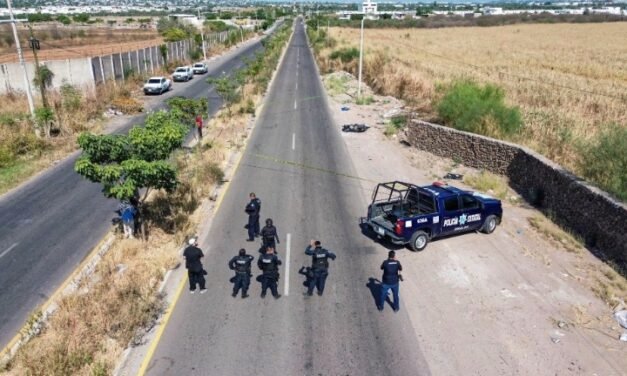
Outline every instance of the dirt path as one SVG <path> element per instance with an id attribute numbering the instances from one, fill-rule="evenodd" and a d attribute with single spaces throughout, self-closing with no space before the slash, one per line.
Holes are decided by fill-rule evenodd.
<path id="1" fill-rule="evenodd" d="M 433 242 L 422 252 L 414 253 L 402 247 L 397 253 L 404 268 L 405 281 L 401 285 L 401 308 L 410 311 L 410 324 L 415 332 L 433 375 L 565 375 L 624 375 L 627 368 L 627 345 L 617 339 L 622 331 L 612 317 L 612 310 L 592 292 L 601 272 L 609 268 L 584 249 L 569 252 L 547 239 L 530 225 L 529 218 L 537 216 L 539 212 L 520 204 L 513 205 L 505 200 L 503 224 L 491 235 L 472 233 Z M 374 97 L 375 103 L 361 107 L 349 102 L 351 97 L 337 92 L 329 101 L 337 124 L 364 123 L 372 127 L 364 133 L 344 133 L 345 142 L 353 157 L 365 196 L 370 197 L 376 182 L 399 180 L 425 185 L 441 178 L 446 172 L 473 173 L 471 169 L 400 144 L 397 139 L 384 136 L 383 114 L 403 105 L 393 98 Z M 384 261 L 388 250 L 380 244 L 375 244 Z M 460 182 L 451 180 L 450 184 L 467 188 Z M 341 111 L 342 106 L 349 106 L 349 111 Z"/>

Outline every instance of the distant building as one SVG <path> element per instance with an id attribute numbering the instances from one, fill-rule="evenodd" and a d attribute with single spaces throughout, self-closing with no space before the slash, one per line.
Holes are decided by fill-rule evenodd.
<path id="1" fill-rule="evenodd" d="M 168 16 L 170 19 L 177 20 L 182 23 L 186 23 L 201 29 L 203 23 L 202 22 L 197 16 L 189 14 L 174 14 Z"/>
<path id="2" fill-rule="evenodd" d="M 364 15 L 373 14 L 377 14 L 377 3 L 373 3 L 369 0 L 365 0 L 362 4 L 361 7 L 361 11 Z"/>

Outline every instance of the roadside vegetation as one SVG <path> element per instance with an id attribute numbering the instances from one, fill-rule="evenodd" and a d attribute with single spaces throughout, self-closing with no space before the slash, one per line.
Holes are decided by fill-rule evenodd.
<path id="1" fill-rule="evenodd" d="M 77 149 L 77 135 L 84 131 L 95 133 L 103 132 L 103 126 L 109 113 L 136 114 L 143 111 L 142 93 L 140 89 L 147 76 L 130 69 L 124 72 L 125 82 L 109 82 L 97 86 L 95 91 L 85 91 L 67 84 L 56 90 L 49 89 L 49 80 L 55 73 L 50 71 L 35 77 L 37 93 L 44 92 L 48 105 L 44 106 L 41 94 L 36 99 L 36 117 L 31 120 L 25 95 L 13 92 L 0 96 L 0 195 L 16 186 L 37 172 L 49 167 Z M 209 54 L 219 54 L 232 45 L 240 42 L 242 37 L 249 40 L 254 33 L 233 30 L 225 42 L 212 47 Z M 169 76 L 174 67 L 187 64 L 189 61 L 167 60 L 163 69 L 152 74 Z M 191 61 L 202 57 L 200 34 L 189 35 L 197 42 L 196 48 L 189 57 Z M 62 37 L 71 39 L 67 31 L 63 31 Z M 158 37 L 157 33 L 150 31 L 150 38 Z M 176 27 L 179 23 L 169 23 L 166 27 Z M 87 38 L 98 31 L 88 31 Z M 129 39 L 136 33 L 131 32 Z"/>
<path id="2" fill-rule="evenodd" d="M 405 101 L 419 118 L 440 123 L 460 129 L 510 141 L 530 147 L 622 200 L 627 200 L 627 185 L 624 171 L 627 158 L 627 114 L 624 110 L 627 99 L 627 85 L 619 61 L 627 49 L 618 36 L 626 31 L 625 23 L 608 23 L 565 25 L 516 25 L 493 28 L 398 29 L 376 29 L 377 22 L 366 20 L 364 70 L 364 81 L 379 95 L 390 95 Z M 308 33 L 322 74 L 343 70 L 357 76 L 358 64 L 359 29 L 333 27 L 326 34 L 326 22 L 309 20 Z M 593 40 L 604 37 L 607 43 L 599 44 Z M 316 31 L 317 23 L 325 26 Z"/>
<path id="3" fill-rule="evenodd" d="M 103 113 L 108 109 L 113 107 L 125 113 L 134 113 L 142 110 L 143 106 L 131 97 L 134 84 L 128 83 L 109 84 L 98 86 L 94 92 L 84 92 L 70 85 L 64 85 L 58 90 L 48 91 L 47 96 L 49 104 L 48 110 L 38 103 L 35 119 L 30 117 L 25 96 L 12 93 L 1 96 L 0 103 L 0 194 L 15 186 L 34 173 L 51 165 L 76 149 L 76 138 L 79 133 L 88 130 L 95 132 L 102 130 Z"/>
<path id="4" fill-rule="evenodd" d="M 137 127 L 126 136 L 84 134 L 78 139 L 86 154 L 76 163 L 76 169 L 84 176 L 103 185 L 105 196 L 128 199 L 140 188 L 153 187 L 142 197 L 141 212 L 143 240 L 118 238 L 98 266 L 93 276 L 83 281 L 76 292 L 62 298 L 57 309 L 34 338 L 29 341 L 4 368 L 7 375 L 107 375 L 112 373 L 123 350 L 140 342 L 144 333 L 153 326 L 165 307 L 158 288 L 166 272 L 179 264 L 178 250 L 188 237 L 196 233 L 205 211 L 200 208 L 224 178 L 223 169 L 230 153 L 243 148 L 248 126 L 265 92 L 291 31 L 291 22 L 287 22 L 266 44 L 264 52 L 256 56 L 239 75 L 239 99 L 231 104 L 231 117 L 226 108 L 207 125 L 203 139 L 192 149 L 180 149 L 185 134 L 193 125 L 193 117 L 183 111 L 197 112 L 207 107 L 205 99 L 174 98 L 168 102 L 168 110 L 155 113 L 147 118 L 145 128 Z M 41 315 L 35 312 L 31 325 Z"/>

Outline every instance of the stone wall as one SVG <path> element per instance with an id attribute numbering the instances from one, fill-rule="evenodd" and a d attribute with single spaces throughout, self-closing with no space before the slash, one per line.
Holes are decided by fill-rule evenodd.
<path id="1" fill-rule="evenodd" d="M 458 160 L 465 165 L 503 175 L 509 179 L 510 185 L 529 202 L 549 216 L 562 227 L 584 239 L 587 246 L 601 258 L 613 261 L 624 270 L 627 270 L 627 206 L 599 189 L 588 184 L 553 162 L 534 152 L 521 146 L 421 121 L 412 121 L 406 128 L 402 137 L 405 142 L 412 146 L 439 156 Z"/>

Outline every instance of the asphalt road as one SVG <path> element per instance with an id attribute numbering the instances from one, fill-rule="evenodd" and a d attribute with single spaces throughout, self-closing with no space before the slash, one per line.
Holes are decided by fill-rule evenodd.
<path id="1" fill-rule="evenodd" d="M 354 174 L 353 164 L 337 128 L 333 123 L 312 56 L 308 48 L 303 28 L 299 22 L 241 162 L 206 239 L 201 239 L 201 245 L 205 245 L 205 267 L 208 272 L 208 290 L 206 294 L 189 294 L 186 288 L 177 303 L 148 367 L 148 375 L 423 375 L 430 373 L 406 313 L 401 302 L 401 311 L 394 314 L 388 305 L 383 313 L 377 311 L 368 278 L 380 278 L 380 265 L 387 255 L 376 251 L 371 240 L 361 234 L 358 219 L 365 213 L 367 202 L 354 180 L 345 176 Z M 257 258 L 259 244 L 246 242 L 244 207 L 252 190 L 262 201 L 261 218 L 274 218 L 280 236 L 279 255 L 283 262 L 280 284 L 281 299 L 260 298 L 260 284 L 253 279 L 249 299 L 232 298 L 229 280 L 233 274 L 226 263 L 243 246 Z M 320 239 L 325 247 L 335 252 L 339 258 L 332 262 L 324 296 L 304 297 L 304 277 L 297 272 L 300 267 L 312 263 L 303 250 L 311 238 Z M 294 162 L 312 168 L 277 162 L 277 160 Z M 255 258 L 254 275 L 258 274 Z M 287 252 L 291 262 L 286 265 Z"/>
<path id="2" fill-rule="evenodd" d="M 74 172 L 73 167 L 77 157 L 76 153 L 21 187 L 0 198 L 0 348 L 4 347 L 19 330 L 32 311 L 45 302 L 48 298 L 89 253 L 111 227 L 111 219 L 116 216 L 114 212 L 118 203 L 114 200 L 108 200 L 102 195 L 100 185 L 88 182 Z M 209 74 L 198 76 L 188 83 L 174 83 L 174 90 L 150 101 L 147 109 L 156 110 L 164 107 L 163 100 L 176 95 L 198 98 L 209 97 L 209 114 L 213 115 L 220 108 L 222 101 L 205 79 L 209 76 L 227 75 L 245 65 L 243 57 L 251 58 L 262 47 L 259 41 L 245 44 L 234 52 L 209 64 Z M 135 124 L 142 124 L 145 114 L 131 118 L 114 132 L 126 132 Z M 194 136 L 191 131 L 188 139 Z"/>

